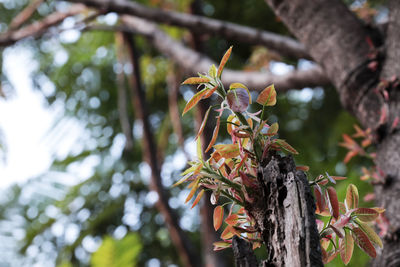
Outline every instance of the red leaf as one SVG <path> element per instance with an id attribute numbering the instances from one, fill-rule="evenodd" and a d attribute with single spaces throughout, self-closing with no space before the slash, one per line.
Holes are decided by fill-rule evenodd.
<path id="1" fill-rule="evenodd" d="M 353 236 L 358 246 L 367 253 L 370 257 L 375 258 L 376 256 L 376 251 L 374 247 L 368 237 L 361 229 L 356 227 L 356 228 L 353 229 Z"/>
<path id="2" fill-rule="evenodd" d="M 325 210 L 326 206 L 326 204 L 324 196 L 321 189 L 317 184 L 314 188 L 314 192 L 317 204 L 317 207 L 321 212 Z"/>
<path id="3" fill-rule="evenodd" d="M 217 73 L 217 77 L 221 77 L 222 73 L 223 70 L 231 54 L 232 50 L 232 45 L 226 52 L 221 60 L 220 64 L 219 65 Z"/>
<path id="4" fill-rule="evenodd" d="M 202 96 L 207 92 L 206 90 L 208 89 L 203 89 L 194 95 L 187 103 L 183 111 L 182 116 L 197 104 L 202 98 Z"/>
<path id="5" fill-rule="evenodd" d="M 330 187 L 327 188 L 327 192 L 329 197 L 329 200 L 331 205 L 332 211 L 331 211 L 334 218 L 337 219 L 339 218 L 339 204 L 336 191 L 334 188 L 330 186 Z"/>
<path id="6" fill-rule="evenodd" d="M 223 207 L 221 206 L 216 206 L 214 209 L 213 218 L 213 222 L 215 231 L 216 231 L 221 227 L 223 220 L 223 213 L 224 215 Z"/>

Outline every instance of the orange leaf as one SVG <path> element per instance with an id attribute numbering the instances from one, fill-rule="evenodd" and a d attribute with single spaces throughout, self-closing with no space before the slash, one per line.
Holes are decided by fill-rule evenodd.
<path id="1" fill-rule="evenodd" d="M 204 189 L 203 188 L 197 196 L 194 202 L 193 203 L 192 207 L 191 208 L 195 207 L 201 199 L 204 193 Z"/>
<path id="2" fill-rule="evenodd" d="M 273 84 L 263 90 L 259 95 L 256 101 L 258 103 L 262 105 L 271 106 L 275 105 L 276 103 L 276 92 Z"/>
<path id="3" fill-rule="evenodd" d="M 221 239 L 225 239 L 223 240 L 230 239 L 232 236 L 233 238 L 234 233 L 236 232 L 232 226 L 228 225 L 222 233 L 221 235 Z"/>
<path id="4" fill-rule="evenodd" d="M 238 219 L 238 215 L 236 214 L 232 214 L 228 216 L 225 220 L 226 223 L 233 226 L 234 225 L 237 223 Z"/>
<path id="5" fill-rule="evenodd" d="M 217 90 L 218 86 L 213 87 L 215 88 L 209 89 L 208 89 L 206 94 L 204 95 L 204 99 L 207 99 L 208 98 Z"/>
<path id="6" fill-rule="evenodd" d="M 331 211 L 334 218 L 337 219 L 339 218 L 339 204 L 336 191 L 334 188 L 330 186 L 330 187 L 327 188 L 327 192 L 329 197 L 329 200 L 331 205 L 332 211 Z"/>
<path id="7" fill-rule="evenodd" d="M 356 228 L 353 229 L 353 236 L 358 246 L 367 253 L 370 257 L 375 258 L 376 256 L 376 251 L 374 247 L 368 237 L 361 229 L 356 227 Z"/>
<path id="8" fill-rule="evenodd" d="M 352 158 L 358 154 L 358 152 L 356 151 L 349 151 L 346 155 L 344 160 L 343 161 L 346 165 L 351 159 Z"/>
<path id="9" fill-rule="evenodd" d="M 214 145 L 215 150 L 223 157 L 226 158 L 233 158 L 239 156 L 240 153 L 239 146 L 238 144 L 217 144 L 219 145 Z"/>
<path id="10" fill-rule="evenodd" d="M 193 185 L 189 194 L 185 201 L 186 204 L 194 195 L 198 187 L 198 185 L 200 181 L 200 176 L 195 182 Z"/>
<path id="11" fill-rule="evenodd" d="M 207 92 L 207 89 L 203 89 L 194 95 L 187 103 L 183 111 L 182 116 L 192 108 L 201 100 L 203 95 Z"/>
<path id="12" fill-rule="evenodd" d="M 379 215 L 379 214 L 375 209 L 369 208 L 357 208 L 356 210 L 352 212 L 352 215 L 356 215 L 358 219 L 364 222 L 374 221 Z"/>
<path id="13" fill-rule="evenodd" d="M 305 172 L 309 171 L 309 166 L 296 166 L 296 170 L 304 171 Z"/>
<path id="14" fill-rule="evenodd" d="M 206 112 L 203 120 L 199 130 L 196 136 L 195 140 L 197 140 L 197 139 L 202 133 L 205 127 L 206 123 L 207 120 L 212 106 L 210 106 Z"/>
<path id="15" fill-rule="evenodd" d="M 208 78 L 194 77 L 192 77 L 187 79 L 181 84 L 189 84 L 193 85 L 194 84 L 198 84 L 210 82 L 210 79 Z"/>
<path id="16" fill-rule="evenodd" d="M 354 209 L 358 207 L 359 197 L 358 190 L 356 186 L 352 184 L 349 184 L 346 191 L 346 196 L 345 200 L 348 210 Z"/>
<path id="17" fill-rule="evenodd" d="M 222 73 L 223 70 L 231 54 L 232 50 L 232 46 L 233 47 L 232 45 L 226 52 L 221 60 L 220 64 L 219 65 L 217 73 L 217 77 L 221 77 Z"/>
<path id="18" fill-rule="evenodd" d="M 213 135 L 211 140 L 206 150 L 204 151 L 207 152 L 211 149 L 215 142 L 218 136 L 219 129 L 220 125 L 220 117 L 218 117 L 216 124 L 216 126 L 213 132 Z"/>
<path id="19" fill-rule="evenodd" d="M 221 206 L 216 206 L 214 209 L 213 218 L 213 222 L 215 231 L 216 231 L 221 227 L 223 220 L 223 213 L 224 215 L 223 207 Z"/>
<path id="20" fill-rule="evenodd" d="M 345 232 L 345 237 L 342 239 L 340 239 L 340 245 L 339 243 L 340 251 L 340 255 L 343 262 L 346 266 L 348 264 L 352 256 L 354 247 L 354 241 L 350 233 L 346 231 Z"/>

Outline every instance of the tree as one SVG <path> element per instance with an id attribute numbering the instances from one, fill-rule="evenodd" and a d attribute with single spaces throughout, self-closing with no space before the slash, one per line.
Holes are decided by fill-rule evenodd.
<path id="1" fill-rule="evenodd" d="M 378 205 L 386 207 L 386 215 L 390 223 L 390 231 L 384 242 L 385 248 L 374 263 L 386 266 L 396 265 L 400 247 L 398 239 L 399 216 L 396 212 L 400 202 L 396 200 L 399 190 L 399 153 L 397 147 L 400 141 L 400 135 L 398 129 L 398 97 L 399 49 L 400 43 L 398 39 L 400 3 L 394 0 L 388 0 L 389 18 L 387 22 L 379 25 L 367 22 L 353 13 L 349 7 L 351 0 L 347 5 L 339 0 L 304 0 L 280 1 L 266 0 L 267 4 L 297 39 L 287 37 L 285 30 L 280 29 L 282 35 L 219 20 L 164 9 L 145 6 L 136 2 L 92 0 L 70 0 L 78 4 L 71 5 L 67 12 L 49 11 L 42 19 L 31 24 L 25 23 L 34 13 L 41 1 L 34 1 L 10 22 L 8 30 L 0 36 L 0 45 L 8 46 L 26 37 L 40 38 L 45 35 L 50 27 L 59 24 L 67 17 L 79 14 L 87 14 L 78 24 L 85 31 L 100 31 L 125 32 L 121 42 L 128 48 L 126 56 L 130 58 L 135 71 L 126 83 L 125 77 L 118 78 L 121 85 L 128 84 L 136 91 L 129 92 L 137 102 L 135 111 L 124 114 L 123 96 L 118 105 L 122 111 L 119 118 L 127 140 L 127 151 L 129 151 L 129 130 L 131 121 L 130 116 L 134 113 L 143 123 L 146 158 L 152 170 L 152 186 L 159 196 L 158 208 L 164 216 L 174 243 L 177 247 L 182 261 L 187 266 L 196 265 L 196 257 L 187 242 L 168 204 L 168 196 L 162 187 L 160 173 L 160 151 L 156 152 L 151 131 L 146 130 L 148 122 L 140 83 L 142 79 L 134 43 L 127 37 L 127 33 L 144 36 L 156 50 L 170 58 L 178 66 L 188 72 L 194 73 L 206 71 L 213 62 L 210 58 L 170 37 L 154 23 L 163 23 L 182 28 L 188 29 L 196 36 L 210 35 L 236 42 L 264 46 L 287 62 L 294 62 L 302 58 L 312 60 L 315 64 L 307 69 L 296 69 L 284 75 L 278 75 L 268 72 L 225 70 L 223 79 L 225 83 L 242 82 L 250 88 L 260 90 L 272 82 L 282 92 L 295 88 L 333 85 L 336 89 L 343 107 L 356 117 L 364 128 L 371 128 L 377 149 L 376 164 L 383 174 L 384 180 L 374 188 Z M 92 23 L 93 19 L 108 12 L 119 13 L 120 23 L 115 25 Z M 86 8 L 93 8 L 94 12 L 89 14 Z M 130 154 L 136 153 L 130 147 Z"/>

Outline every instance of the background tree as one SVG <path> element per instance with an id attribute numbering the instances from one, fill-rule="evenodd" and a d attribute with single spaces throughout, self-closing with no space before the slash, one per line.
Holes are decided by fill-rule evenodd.
<path id="1" fill-rule="evenodd" d="M 189 218 L 194 212 L 183 209 L 179 191 L 165 189 L 176 179 L 188 153 L 188 145 L 184 141 L 194 135 L 191 118 L 179 118 L 176 107 L 182 111 L 184 100 L 192 94 L 189 87 L 178 88 L 180 77 L 205 71 L 232 44 L 236 47 L 231 62 L 223 74 L 224 83 L 241 82 L 258 91 L 273 82 L 281 95 L 279 107 L 275 111 L 282 127 L 281 133 L 302 154 L 295 160 L 301 164 L 309 165 L 313 176 L 326 171 L 343 175 L 345 167 L 340 163 L 345 151 L 336 149 L 340 134 L 350 132 L 355 120 L 340 108 L 339 102 L 359 120 L 363 127 L 372 129 L 377 149 L 377 162 L 385 179 L 375 186 L 377 205 L 386 207 L 390 226 L 382 253 L 376 261 L 385 266 L 395 266 L 399 258 L 397 201 L 399 168 L 397 117 L 398 113 L 397 74 L 399 70 L 398 15 L 399 9 L 397 1 L 376 1 L 352 1 L 326 0 L 267 1 L 268 5 L 260 1 L 198 2 L 205 16 L 191 15 L 189 1 L 125 1 L 73 0 L 71 5 L 64 1 L 4 1 L 0 6 L 2 18 L 0 41 L 5 54 L 13 46 L 31 50 L 40 67 L 31 75 L 37 88 L 42 89 L 44 80 L 50 80 L 57 88 L 46 97 L 50 106 L 62 101 L 66 109 L 54 131 L 73 118 L 83 123 L 87 134 L 82 135 L 80 146 L 63 159 L 55 159 L 52 171 L 29 182 L 58 190 L 52 195 L 26 193 L 29 184 L 9 190 L 1 215 L 5 222 L 25 230 L 21 252 L 28 251 L 27 262 L 46 258 L 59 264 L 87 265 L 92 252 L 85 244 L 92 241 L 98 242 L 110 233 L 120 239 L 129 231 L 139 233 L 142 245 L 141 252 L 135 261 L 141 266 L 156 257 L 164 264 L 198 265 L 200 238 L 196 230 L 200 222 Z M 61 174 L 78 163 L 84 164 L 91 160 L 98 162 L 91 178 L 70 188 L 62 183 Z M 346 174 L 358 181 L 357 169 L 363 162 L 355 160 Z M 219 261 L 224 262 L 223 254 L 204 256 L 201 264 Z M 75 40 L 62 39 L 62 32 L 77 30 L 81 36 Z M 111 148 L 124 139 L 123 154 L 113 153 Z M 69 56 L 61 63 L 54 60 L 60 50 Z M 67 237 L 67 229 L 74 229 L 80 234 L 69 241 Z M 289 71 L 278 75 L 275 70 L 284 63 Z M 2 73 L 2 88 L 10 88 L 6 75 Z M 55 225 L 62 225 L 65 232 L 58 234 Z M 377 24 L 377 18 L 386 16 L 388 20 Z M 20 214 L 20 219 L 11 218 L 12 213 Z M 211 219 L 209 212 L 204 212 L 204 219 Z M 371 187 L 364 183 L 360 186 L 365 190 Z M 360 257 L 357 264 L 368 259 Z M 36 249 L 41 253 L 28 253 Z M 4 89 L 6 97 L 11 92 Z M 7 237 L 11 230 L 4 230 Z M 246 70 L 234 70 L 244 66 Z"/>

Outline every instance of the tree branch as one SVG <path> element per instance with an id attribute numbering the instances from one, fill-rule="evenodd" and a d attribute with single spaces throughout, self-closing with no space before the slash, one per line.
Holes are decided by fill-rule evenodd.
<path id="1" fill-rule="evenodd" d="M 174 40 L 162 31 L 153 23 L 135 17 L 124 15 L 121 19 L 124 25 L 138 33 L 148 37 L 154 46 L 161 52 L 169 57 L 185 69 L 193 73 L 206 72 L 211 65 L 216 63 L 207 57 L 193 50 L 186 47 L 179 42 Z M 223 82 L 228 85 L 234 82 L 241 82 L 245 84 L 250 88 L 256 90 L 261 90 L 273 82 L 277 88 L 282 91 L 295 88 L 313 87 L 326 85 L 330 83 L 320 67 L 314 67 L 307 70 L 296 70 L 284 75 L 277 75 L 267 72 L 253 72 L 237 71 L 225 69 L 223 73 Z"/>
<path id="2" fill-rule="evenodd" d="M 0 35 L 0 46 L 8 46 L 13 44 L 18 41 L 27 37 L 33 37 L 35 38 L 39 37 L 45 33 L 47 29 L 62 22 L 66 18 L 78 14 L 86 10 L 85 6 L 80 4 L 76 4 L 71 6 L 67 12 L 55 12 L 49 15 L 42 20 L 35 22 L 20 29 L 16 30 L 12 30 Z"/>
<path id="3" fill-rule="evenodd" d="M 9 25 L 10 29 L 14 29 L 18 28 L 32 16 L 32 15 L 43 1 L 44 0 L 34 0 L 23 9 L 17 16 L 15 16 Z"/>
<path id="4" fill-rule="evenodd" d="M 146 7 L 136 2 L 129 2 L 125 0 L 116 0 L 112 1 L 106 0 L 67 0 L 71 2 L 83 3 L 88 6 L 123 14 L 127 14 L 143 18 L 155 22 L 167 24 L 186 28 L 194 32 L 211 34 L 217 36 L 232 40 L 236 40 L 244 43 L 262 45 L 282 55 L 295 58 L 310 58 L 309 55 L 302 45 L 294 39 L 273 33 L 256 29 L 249 27 L 223 21 L 189 14 Z"/>
<path id="5" fill-rule="evenodd" d="M 399 61 L 400 63 L 400 1 L 391 0 L 388 7 L 390 11 L 389 15 L 389 19 L 387 33 L 387 37 L 385 41 L 386 47 L 386 54 L 385 61 L 382 74 L 385 79 L 389 79 L 394 76 L 400 79 L 400 66 Z"/>
<path id="6" fill-rule="evenodd" d="M 134 43 L 129 33 L 123 33 L 123 39 L 128 50 L 133 67 L 133 73 L 130 80 L 131 84 L 132 94 L 134 97 L 134 105 L 138 118 L 142 120 L 144 137 L 143 140 L 143 151 L 145 158 L 151 169 L 151 187 L 158 195 L 157 207 L 162 215 L 163 215 L 169 230 L 172 241 L 176 247 L 184 266 L 198 266 L 199 263 L 194 252 L 193 247 L 179 225 L 177 220 L 177 216 L 168 204 L 168 194 L 164 189 L 161 181 L 160 170 L 160 165 L 157 159 L 157 151 L 150 125 L 148 117 L 147 106 L 142 85 L 139 64 Z"/>

